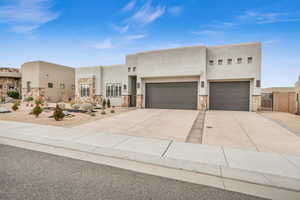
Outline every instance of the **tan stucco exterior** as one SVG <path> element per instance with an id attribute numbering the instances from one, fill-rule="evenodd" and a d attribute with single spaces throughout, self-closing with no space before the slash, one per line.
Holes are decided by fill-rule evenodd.
<path id="1" fill-rule="evenodd" d="M 44 96 L 47 101 L 51 102 L 68 101 L 73 98 L 74 98 L 75 94 L 75 69 L 70 67 L 65 66 L 46 62 L 42 61 L 37 61 L 33 62 L 27 62 L 22 65 L 22 94 L 23 98 L 31 97 L 36 98 L 40 96 Z M 47 85 L 52 83 L 53 87 L 52 88 Z M 30 83 L 30 88 L 28 88 L 28 83 Z"/>
<path id="2" fill-rule="evenodd" d="M 125 65 L 85 67 L 76 69 L 76 96 L 80 96 L 79 91 L 80 84 L 78 84 L 82 78 L 95 78 L 96 84 L 94 90 L 96 95 L 106 98 L 106 86 L 110 83 L 118 83 L 122 85 L 122 97 L 119 97 L 110 99 L 113 105 L 120 105 L 127 106 L 131 105 L 132 97 L 134 97 L 136 107 L 145 107 L 146 103 L 146 94 L 145 85 L 148 83 L 173 82 L 198 82 L 198 110 L 204 110 L 209 109 L 209 83 L 218 81 L 222 82 L 231 81 L 250 81 L 250 86 L 249 107 L 251 111 L 256 111 L 260 109 L 260 98 L 261 90 L 260 86 L 261 72 L 261 44 L 257 42 L 252 43 L 248 43 L 209 47 L 203 46 L 196 46 L 150 51 L 127 55 Z M 222 66 L 216 64 L 220 59 L 224 60 Z M 226 63 L 228 59 L 233 59 L 230 65 Z M 242 59 L 243 63 L 237 63 L 237 59 Z M 214 61 L 215 65 L 210 65 L 210 61 Z M 250 56 L 252 62 L 247 62 Z"/>

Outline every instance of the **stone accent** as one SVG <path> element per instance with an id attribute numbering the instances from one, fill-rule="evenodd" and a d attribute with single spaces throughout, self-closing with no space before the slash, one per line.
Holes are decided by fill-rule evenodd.
<path id="1" fill-rule="evenodd" d="M 136 107 L 141 108 L 143 107 L 143 95 L 137 95 L 136 98 Z"/>
<path id="2" fill-rule="evenodd" d="M 0 99 L 1 97 L 5 97 L 7 96 L 7 92 L 11 90 L 18 91 L 20 94 L 21 96 L 21 75 L 18 69 L 12 68 L 0 68 Z"/>
<path id="3" fill-rule="evenodd" d="M 76 94 L 75 101 L 77 103 L 84 103 L 101 104 L 102 102 L 102 96 L 100 95 L 96 95 L 94 94 L 96 85 L 96 81 L 95 78 L 80 78 L 78 81 L 78 86 L 79 88 L 77 89 L 78 93 Z M 80 85 L 83 85 L 81 84 L 88 85 L 89 85 L 89 97 L 81 97 L 80 90 Z"/>
<path id="4" fill-rule="evenodd" d="M 130 103 L 130 96 L 128 95 L 123 95 L 122 98 L 123 100 L 122 107 L 129 107 Z"/>
<path id="5" fill-rule="evenodd" d="M 261 95 L 252 95 L 252 106 L 251 111 L 255 112 L 260 110 L 261 108 Z"/>
<path id="6" fill-rule="evenodd" d="M 208 95 L 199 95 L 198 98 L 198 110 L 204 111 L 208 109 Z"/>

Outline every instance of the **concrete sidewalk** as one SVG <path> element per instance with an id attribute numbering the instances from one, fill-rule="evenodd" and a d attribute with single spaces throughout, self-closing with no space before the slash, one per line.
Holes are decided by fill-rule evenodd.
<path id="1" fill-rule="evenodd" d="M 55 152 L 59 154 L 62 149 L 102 156 L 116 158 L 126 160 L 174 169 L 197 173 L 198 175 L 207 176 L 202 184 L 208 184 L 211 180 L 213 186 L 225 189 L 247 193 L 263 197 L 277 199 L 300 199 L 300 157 L 270 153 L 254 152 L 216 146 L 184 143 L 167 140 L 150 139 L 146 138 L 121 135 L 90 132 L 86 132 L 81 130 L 39 125 L 13 122 L 4 121 L 0 121 L 0 143 L 7 144 L 16 144 L 21 141 L 24 148 L 28 147 L 28 141 L 32 144 L 45 145 L 41 149 L 48 147 L 55 147 Z"/>

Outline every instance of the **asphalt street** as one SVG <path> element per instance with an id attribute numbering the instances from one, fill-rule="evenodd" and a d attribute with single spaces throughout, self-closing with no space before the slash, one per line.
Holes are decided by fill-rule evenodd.
<path id="1" fill-rule="evenodd" d="M 174 200 L 178 199 L 185 200 L 259 200 L 260 198 L 223 190 L 211 187 L 183 182 L 165 178 L 135 172 L 112 167 L 48 154 L 4 145 L 0 145 L 0 199 L 3 200 L 113 200 Z"/>

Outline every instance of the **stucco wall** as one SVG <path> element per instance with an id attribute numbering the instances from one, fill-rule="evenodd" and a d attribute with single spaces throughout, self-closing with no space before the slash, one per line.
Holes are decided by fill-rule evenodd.
<path id="1" fill-rule="evenodd" d="M 126 65 L 114 65 L 110 66 L 103 66 L 102 69 L 103 69 L 102 82 L 103 85 L 102 92 L 104 98 L 108 98 L 106 95 L 106 84 L 120 83 L 122 88 L 122 95 L 127 95 L 128 93 L 128 78 Z M 121 106 L 123 102 L 122 97 L 110 97 L 111 105 L 117 106 Z M 127 89 L 125 91 L 123 87 L 124 83 L 125 84 L 127 85 Z"/>
<path id="2" fill-rule="evenodd" d="M 207 48 L 207 79 L 210 80 L 254 80 L 252 85 L 253 89 L 252 91 L 252 95 L 260 95 L 261 91 L 261 87 L 256 87 L 256 80 L 261 80 L 261 43 L 248 43 L 244 44 L 239 44 L 210 47 Z M 251 64 L 248 64 L 248 57 L 252 57 L 253 59 Z M 238 58 L 242 58 L 242 63 L 238 65 L 237 60 Z M 232 59 L 232 64 L 230 65 L 227 64 L 227 59 Z M 214 65 L 212 67 L 209 63 L 210 59 L 214 61 Z M 222 65 L 218 65 L 218 60 L 223 59 Z"/>
<path id="3" fill-rule="evenodd" d="M 162 50 L 145 52 L 136 54 L 136 59 L 135 61 L 131 54 L 127 59 L 129 59 L 126 63 L 127 65 L 131 63 L 137 67 L 137 75 L 140 77 L 152 77 L 187 76 L 191 76 L 200 75 L 201 71 L 205 71 L 206 61 L 206 48 L 202 46 L 196 46 L 194 47 L 188 47 Z"/>

